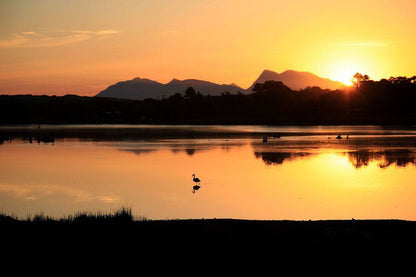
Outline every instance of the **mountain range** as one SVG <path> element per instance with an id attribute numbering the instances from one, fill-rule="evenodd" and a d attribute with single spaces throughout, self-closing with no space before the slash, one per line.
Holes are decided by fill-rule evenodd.
<path id="1" fill-rule="evenodd" d="M 307 72 L 301 72 L 290 70 L 285 71 L 280 74 L 270 70 L 264 70 L 250 88 L 244 89 L 234 84 L 218 84 L 206 81 L 193 79 L 180 80 L 174 79 L 168 83 L 164 84 L 145 78 L 135 78 L 131 80 L 122 81 L 110 86 L 96 95 L 98 97 L 103 97 L 129 99 L 142 100 L 148 98 L 160 99 L 166 97 L 172 96 L 176 93 L 184 94 L 185 90 L 189 87 L 193 87 L 197 91 L 204 95 L 220 95 L 226 92 L 233 94 L 240 93 L 251 93 L 253 88 L 256 83 L 263 83 L 270 80 L 275 81 L 281 81 L 287 86 L 294 90 L 302 89 L 308 86 L 317 86 L 322 88 L 335 89 L 341 88 L 344 86 L 341 82 L 333 81 L 329 79 L 320 77 L 314 74 Z"/>

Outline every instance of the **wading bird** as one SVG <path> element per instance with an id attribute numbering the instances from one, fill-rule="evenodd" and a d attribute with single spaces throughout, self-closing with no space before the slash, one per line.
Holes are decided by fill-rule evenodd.
<path id="1" fill-rule="evenodd" d="M 202 181 L 198 178 L 194 176 L 196 175 L 194 174 L 192 174 L 193 179 L 193 183 L 194 182 L 197 184 Z"/>
<path id="2" fill-rule="evenodd" d="M 197 184 L 202 181 L 194 175 L 196 174 L 192 174 L 193 180 L 193 182 L 197 183 L 193 186 L 193 191 L 191 192 L 196 193 L 194 192 L 200 188 L 201 187 Z"/>

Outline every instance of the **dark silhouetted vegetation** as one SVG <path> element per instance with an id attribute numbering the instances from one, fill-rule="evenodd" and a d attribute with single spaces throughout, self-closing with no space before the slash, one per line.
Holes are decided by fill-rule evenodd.
<path id="1" fill-rule="evenodd" d="M 251 94 L 235 94 L 225 93 L 219 96 L 204 96 L 190 87 L 185 91 L 184 95 L 177 93 L 163 100 L 147 99 L 141 101 L 68 95 L 63 97 L 22 95 L 16 96 L 0 96 L 0 124 L 39 123 L 107 123 L 190 124 L 273 124 L 277 125 L 310 124 L 415 124 L 416 110 L 414 106 L 416 99 L 416 76 L 411 78 L 401 77 L 393 77 L 376 81 L 371 80 L 368 76 L 357 73 L 354 77 L 354 87 L 341 90 L 330 90 L 317 87 L 308 87 L 298 91 L 292 90 L 281 82 L 271 81 L 255 85 Z"/>
<path id="2" fill-rule="evenodd" d="M 78 212 L 73 215 L 69 215 L 58 219 L 50 216 L 46 215 L 42 212 L 32 215 L 29 214 L 26 219 L 19 218 L 15 215 L 10 215 L 0 214 L 0 221 L 5 222 L 24 222 L 28 223 L 45 222 L 78 223 L 117 223 L 115 224 L 124 223 L 128 223 L 132 222 L 136 220 L 147 220 L 143 217 L 134 216 L 131 208 L 127 207 L 123 207 L 119 209 L 112 212 L 107 213 L 99 212 Z"/>
<path id="3" fill-rule="evenodd" d="M 260 221 L 224 219 L 194 220 L 133 220 L 131 210 L 125 209 L 110 215 L 85 213 L 61 219 L 53 219 L 47 216 L 41 215 L 24 220 L 20 220 L 12 216 L 0 215 L 0 227 L 2 235 L 2 252 L 7 255 L 2 259 L 4 265 L 14 261 L 23 264 L 81 267 L 87 265 L 93 268 L 98 265 L 104 270 L 112 265 L 124 267 L 130 265 L 168 265 L 180 266 L 204 265 L 209 267 L 233 263 L 239 264 L 246 263 L 254 265 L 268 263 L 275 265 L 285 258 L 303 257 L 323 259 L 327 262 L 329 258 L 341 259 L 346 258 L 363 259 L 386 259 L 405 258 L 416 246 L 416 223 L 397 220 L 345 220 L 323 221 Z"/>

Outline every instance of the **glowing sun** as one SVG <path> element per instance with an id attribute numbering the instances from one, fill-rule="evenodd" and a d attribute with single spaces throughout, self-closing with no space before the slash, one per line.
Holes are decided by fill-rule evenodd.
<path id="1" fill-rule="evenodd" d="M 352 78 L 355 73 L 360 72 L 359 66 L 348 64 L 342 63 L 335 66 L 334 66 L 332 71 L 331 74 L 331 79 L 334 80 L 339 81 L 348 86 L 352 85 L 352 81 L 351 83 Z"/>
<path id="2" fill-rule="evenodd" d="M 358 72 L 363 73 L 363 72 L 368 74 L 368 68 L 366 61 L 361 59 L 358 59 L 352 55 L 343 55 L 343 53 L 339 53 L 336 55 L 331 55 L 323 64 L 323 68 L 325 72 L 322 73 L 323 76 L 326 76 L 332 80 L 341 82 L 348 86 L 353 85 L 351 81 L 354 75 Z"/>

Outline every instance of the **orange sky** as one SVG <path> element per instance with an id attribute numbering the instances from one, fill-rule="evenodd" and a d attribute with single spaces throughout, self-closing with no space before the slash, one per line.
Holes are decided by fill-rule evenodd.
<path id="1" fill-rule="evenodd" d="M 266 0 L 249 1 L 243 0 L 145 0 L 141 1 L 125 0 L 75 0 L 71 1 L 49 0 L 1 0 L 0 8 L 0 93 L 5 94 L 25 93 L 62 95 L 68 93 L 84 95 L 93 95 L 115 82 L 136 77 L 143 77 L 166 83 L 173 78 L 183 79 L 190 78 L 202 79 L 220 83 L 236 83 L 246 89 L 265 68 L 279 72 L 289 69 L 312 72 L 320 76 L 347 82 L 356 71 L 368 74 L 373 79 L 395 76 L 416 76 L 416 37 L 413 30 L 416 25 L 416 2 L 411 0 L 344 1 L 322 0 L 311 1 L 307 0 L 280 1 Z"/>

